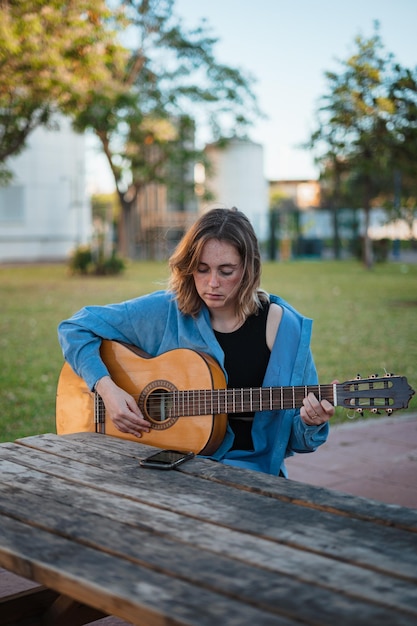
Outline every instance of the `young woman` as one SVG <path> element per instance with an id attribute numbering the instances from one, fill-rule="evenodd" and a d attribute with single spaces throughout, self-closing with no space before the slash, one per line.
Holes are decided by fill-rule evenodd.
<path id="1" fill-rule="evenodd" d="M 181 240 L 169 261 L 171 273 L 168 288 L 125 302 L 103 306 L 86 307 L 59 325 L 59 337 L 65 358 L 80 377 L 102 397 L 108 415 L 118 430 L 141 437 L 142 432 L 149 432 L 149 422 L 144 419 L 135 400 L 112 380 L 99 352 L 102 339 L 125 342 L 138 347 L 153 356 L 178 348 L 190 348 L 207 353 L 216 359 L 225 372 L 228 388 L 317 385 L 317 375 L 310 348 L 312 321 L 302 316 L 285 301 L 260 289 L 261 261 L 257 239 L 250 222 L 244 214 L 236 209 L 214 209 L 203 214 Z M 227 464 L 249 468 L 267 473 L 287 476 L 284 459 L 295 452 L 312 452 L 327 439 L 328 423 L 335 409 L 327 400 L 320 401 L 311 393 L 304 397 L 302 408 L 229 415 L 227 431 L 223 441 L 212 457 Z"/>

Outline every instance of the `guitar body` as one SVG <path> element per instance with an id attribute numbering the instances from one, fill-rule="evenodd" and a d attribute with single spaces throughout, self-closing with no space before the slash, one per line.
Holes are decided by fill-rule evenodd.
<path id="1" fill-rule="evenodd" d="M 58 435 L 79 432 L 97 432 L 154 446 L 198 453 L 211 454 L 218 448 L 226 432 L 227 418 L 225 414 L 215 415 L 211 414 L 158 420 L 150 420 L 151 430 L 140 438 L 119 432 L 107 416 L 101 400 L 95 392 L 91 392 L 83 381 L 66 362 L 61 370 L 57 389 L 56 412 L 56 426 Z M 152 395 L 179 390 L 205 389 L 210 390 L 227 388 L 223 372 L 215 360 L 207 355 L 188 349 L 176 349 L 155 357 L 151 357 L 145 353 L 130 346 L 110 341 L 102 341 L 101 355 L 115 383 L 135 398 L 146 417 L 147 404 Z"/>

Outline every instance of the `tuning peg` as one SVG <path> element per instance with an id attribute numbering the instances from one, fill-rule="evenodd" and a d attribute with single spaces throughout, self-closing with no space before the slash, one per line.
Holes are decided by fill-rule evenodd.
<path id="1" fill-rule="evenodd" d="M 356 380 L 361 380 L 362 376 L 361 378 L 360 374 L 357 374 L 356 376 Z"/>
<path id="2" fill-rule="evenodd" d="M 377 374 L 372 374 L 368 377 L 371 378 L 377 378 L 380 376 Z"/>
<path id="3" fill-rule="evenodd" d="M 356 411 L 358 414 L 363 415 L 363 409 L 361 408 L 357 408 Z"/>
<path id="4" fill-rule="evenodd" d="M 380 411 L 376 408 L 372 408 L 371 411 L 371 413 L 376 414 L 380 414 Z"/>
<path id="5" fill-rule="evenodd" d="M 390 408 L 386 409 L 387 416 L 388 414 L 389 416 L 392 415 L 393 411 L 393 409 Z"/>

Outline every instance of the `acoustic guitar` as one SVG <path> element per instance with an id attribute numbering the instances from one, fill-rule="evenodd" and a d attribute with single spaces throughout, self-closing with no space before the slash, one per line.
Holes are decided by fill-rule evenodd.
<path id="1" fill-rule="evenodd" d="M 208 455 L 213 453 L 220 445 L 226 432 L 227 414 L 301 407 L 303 398 L 311 391 L 321 400 L 326 399 L 335 406 L 340 406 L 361 413 L 366 409 L 376 413 L 384 409 L 389 415 L 396 409 L 406 408 L 414 392 L 405 377 L 390 375 L 362 379 L 358 377 L 340 384 L 287 387 L 271 387 L 228 389 L 222 369 L 214 359 L 206 354 L 189 349 L 174 349 L 154 358 L 139 349 L 129 345 L 105 340 L 101 346 L 101 355 L 115 383 L 135 398 L 143 414 L 150 423 L 150 432 L 143 434 L 139 442 L 157 447 L 191 451 Z M 92 431 L 130 440 L 139 441 L 133 435 L 121 433 L 107 416 L 103 401 L 97 393 L 89 390 L 83 380 L 65 363 L 61 371 L 57 387 L 56 426 L 58 434 Z"/>

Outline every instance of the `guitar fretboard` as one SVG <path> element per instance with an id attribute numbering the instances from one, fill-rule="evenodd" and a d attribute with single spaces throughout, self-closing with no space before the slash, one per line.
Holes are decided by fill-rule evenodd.
<path id="1" fill-rule="evenodd" d="M 311 392 L 320 400 L 325 399 L 334 404 L 334 385 L 317 385 L 312 386 L 268 387 L 207 390 L 195 390 L 175 391 L 164 394 L 158 394 L 152 395 L 151 402 L 163 403 L 167 418 L 171 417 L 182 416 L 243 413 L 269 410 L 298 408 L 302 406 L 303 398 Z"/>

